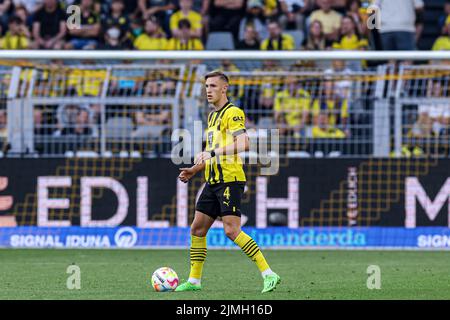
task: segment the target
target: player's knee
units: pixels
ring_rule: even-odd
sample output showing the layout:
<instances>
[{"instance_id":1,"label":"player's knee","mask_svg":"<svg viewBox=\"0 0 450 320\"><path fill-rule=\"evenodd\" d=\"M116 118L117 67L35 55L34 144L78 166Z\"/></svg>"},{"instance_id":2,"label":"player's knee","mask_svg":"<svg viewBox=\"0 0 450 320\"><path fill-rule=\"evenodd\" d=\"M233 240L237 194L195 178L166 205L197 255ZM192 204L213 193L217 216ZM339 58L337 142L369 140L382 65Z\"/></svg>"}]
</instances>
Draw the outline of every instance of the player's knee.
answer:
<instances>
[{"instance_id":1,"label":"player's knee","mask_svg":"<svg viewBox=\"0 0 450 320\"><path fill-rule=\"evenodd\" d=\"M196 225L192 224L194 225L191 225L191 235L193 235L199 237L205 237L207 233L207 229L201 226Z\"/></svg>"},{"instance_id":2,"label":"player's knee","mask_svg":"<svg viewBox=\"0 0 450 320\"><path fill-rule=\"evenodd\" d=\"M225 227L224 230L226 235L230 240L234 241L239 234L240 232L240 228L238 227Z\"/></svg>"}]
</instances>

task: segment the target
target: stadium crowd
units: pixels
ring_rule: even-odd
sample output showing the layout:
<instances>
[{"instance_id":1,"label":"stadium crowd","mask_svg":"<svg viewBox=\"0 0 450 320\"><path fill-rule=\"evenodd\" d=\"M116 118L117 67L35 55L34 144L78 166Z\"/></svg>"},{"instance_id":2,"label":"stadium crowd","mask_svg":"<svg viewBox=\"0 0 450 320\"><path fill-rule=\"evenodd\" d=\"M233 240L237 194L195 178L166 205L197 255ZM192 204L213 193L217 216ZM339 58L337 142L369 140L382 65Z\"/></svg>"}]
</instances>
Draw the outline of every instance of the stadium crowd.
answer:
<instances>
[{"instance_id":1,"label":"stadium crowd","mask_svg":"<svg viewBox=\"0 0 450 320\"><path fill-rule=\"evenodd\" d=\"M139 50L207 50L208 38L213 32L231 32L232 48L242 50L325 50L329 49L344 50L414 50L423 30L424 0L403 0L399 1L379 0L126 0L0 0L0 48L5 49L78 49ZM433 50L450 50L450 2L445 4L445 15L438 21L442 34L433 46ZM369 12L367 8L373 3L384 9L380 29L368 27ZM72 4L78 5L81 13L78 26L74 27L76 21Z\"/></svg>"},{"instance_id":2,"label":"stadium crowd","mask_svg":"<svg viewBox=\"0 0 450 320\"><path fill-rule=\"evenodd\" d=\"M414 50L423 30L424 0L400 0L401 4L390 0L128 0L0 0L0 49L122 50L205 50L214 32L229 32L233 48L240 50ZM370 112L371 101L367 103L358 117L355 104L349 97L349 80L332 81L327 79L306 81L293 77L287 77L281 86L270 85L275 80L262 77L256 86L233 84L230 89L230 98L246 110L248 127L277 127L284 137L339 139L357 137L361 132L353 129L369 124L363 115ZM34 106L34 129L36 136L62 136L99 137L101 105L83 105L75 103L55 106ZM130 127L129 137L138 138L158 137L171 126L171 113L166 107L149 105L136 108L121 106L106 106L106 119L128 118L131 122L119 123ZM405 122L407 129L406 136L411 139L450 136L450 111L448 105L415 105L414 117ZM101 70L74 70L67 77L67 84L55 86L64 90L54 95L99 97L105 73ZM157 79L146 78L144 82L134 81L134 87L125 95L158 97L174 94L174 77L162 76ZM443 13L437 22L441 35L434 42L432 50L450 50L450 1L446 1ZM437 79L428 79L426 97L450 97L447 78ZM370 18L367 9L373 3L384 9L380 28L369 28L367 23ZM335 60L325 73L333 74L351 72L347 65ZM263 61L260 71L280 71L284 69L275 61ZM0 109L0 136L7 138L6 110ZM70 7L73 3L81 9L80 28L69 27L77 22ZM240 71L237 65L228 60L222 60L219 68L225 71ZM109 84L108 96L124 96L123 90L114 84ZM36 88L49 88L53 84L43 78L38 80L46 83L36 83ZM52 96L51 91L42 94ZM299 33L303 40L298 42ZM295 72L295 65L289 69Z\"/></svg>"}]
</instances>

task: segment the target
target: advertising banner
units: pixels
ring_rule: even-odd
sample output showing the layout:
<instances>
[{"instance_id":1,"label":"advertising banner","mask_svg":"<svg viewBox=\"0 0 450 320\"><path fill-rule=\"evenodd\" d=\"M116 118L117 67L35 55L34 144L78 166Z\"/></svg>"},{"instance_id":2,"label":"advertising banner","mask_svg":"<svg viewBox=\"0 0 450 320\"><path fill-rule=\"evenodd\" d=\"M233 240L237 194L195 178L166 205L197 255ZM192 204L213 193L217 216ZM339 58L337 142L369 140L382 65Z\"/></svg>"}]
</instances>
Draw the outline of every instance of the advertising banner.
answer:
<instances>
[{"instance_id":1,"label":"advertising banner","mask_svg":"<svg viewBox=\"0 0 450 320\"><path fill-rule=\"evenodd\" d=\"M249 227L242 229L247 233L263 248L299 249L318 248L341 249L431 249L450 250L450 229L443 227L420 227L411 229L391 227L321 228L302 228L270 227L262 229ZM16 227L14 228L0 228L0 247L17 248L70 248L75 249L96 248L107 249L111 248L122 249L155 248L188 248L190 243L190 233L188 228L181 228L175 227L146 229L129 227L109 228L94 228L72 227L60 228ZM209 231L207 238L208 248L238 248L225 234L222 228L214 228Z\"/></svg>"},{"instance_id":2,"label":"advertising banner","mask_svg":"<svg viewBox=\"0 0 450 320\"><path fill-rule=\"evenodd\" d=\"M278 174L268 176L261 175L256 166L246 166L247 183L242 202L242 226L261 229L276 226L292 228L311 227L450 227L450 160L404 159L286 159L281 161ZM0 226L11 227L31 226L47 228L52 227L67 227L112 228L128 226L144 229L155 228L189 227L195 211L195 203L205 183L201 173L186 184L178 181L179 168L168 159L73 159L2 159L0 170ZM213 226L220 227L219 221Z\"/></svg>"}]
</instances>

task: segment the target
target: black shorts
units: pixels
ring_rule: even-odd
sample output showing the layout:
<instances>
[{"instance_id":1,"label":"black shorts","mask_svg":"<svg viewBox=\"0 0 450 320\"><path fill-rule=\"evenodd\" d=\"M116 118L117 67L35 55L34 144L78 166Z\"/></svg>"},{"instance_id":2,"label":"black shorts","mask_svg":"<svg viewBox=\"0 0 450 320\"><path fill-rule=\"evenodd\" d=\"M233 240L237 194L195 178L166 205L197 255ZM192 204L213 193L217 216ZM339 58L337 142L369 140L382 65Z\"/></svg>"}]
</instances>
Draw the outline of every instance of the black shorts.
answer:
<instances>
[{"instance_id":1,"label":"black shorts","mask_svg":"<svg viewBox=\"0 0 450 320\"><path fill-rule=\"evenodd\" d=\"M228 215L241 216L241 199L245 186L245 182L228 182L230 183L206 184L202 192L196 205L196 210L208 215L215 219L220 216L220 217Z\"/></svg>"}]
</instances>

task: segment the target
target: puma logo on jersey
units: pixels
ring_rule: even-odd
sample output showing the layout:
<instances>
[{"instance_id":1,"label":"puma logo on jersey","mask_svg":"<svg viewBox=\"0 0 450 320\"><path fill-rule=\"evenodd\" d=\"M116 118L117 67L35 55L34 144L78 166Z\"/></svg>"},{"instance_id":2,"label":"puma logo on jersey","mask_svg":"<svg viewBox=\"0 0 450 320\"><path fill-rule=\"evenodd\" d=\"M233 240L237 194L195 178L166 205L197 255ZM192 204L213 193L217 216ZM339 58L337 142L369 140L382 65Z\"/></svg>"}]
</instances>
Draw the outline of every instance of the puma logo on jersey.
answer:
<instances>
[{"instance_id":1,"label":"puma logo on jersey","mask_svg":"<svg viewBox=\"0 0 450 320\"><path fill-rule=\"evenodd\" d=\"M222 202L227 206L229 206L230 201L227 202L225 201Z\"/></svg>"}]
</instances>

